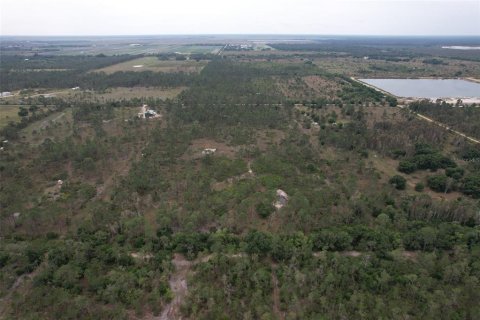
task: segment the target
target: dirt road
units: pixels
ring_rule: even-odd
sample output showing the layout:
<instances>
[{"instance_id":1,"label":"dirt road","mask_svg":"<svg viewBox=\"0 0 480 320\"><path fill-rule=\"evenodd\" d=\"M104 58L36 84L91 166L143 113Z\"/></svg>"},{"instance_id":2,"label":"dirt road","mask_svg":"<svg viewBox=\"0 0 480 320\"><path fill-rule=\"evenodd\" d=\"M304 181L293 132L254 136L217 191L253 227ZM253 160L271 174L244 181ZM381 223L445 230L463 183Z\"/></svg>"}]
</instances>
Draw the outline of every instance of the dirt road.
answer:
<instances>
[{"instance_id":1,"label":"dirt road","mask_svg":"<svg viewBox=\"0 0 480 320\"><path fill-rule=\"evenodd\" d=\"M169 280L169 284L171 289L174 296L173 300L168 304L164 308L160 316L155 319L161 320L182 319L180 312L180 307L184 300L184 299L188 292L187 279L188 274L192 266L192 262L187 260L180 254L175 254L174 258L172 262L175 267L175 271L171 276Z\"/></svg>"},{"instance_id":2,"label":"dirt road","mask_svg":"<svg viewBox=\"0 0 480 320\"><path fill-rule=\"evenodd\" d=\"M452 133L462 137L476 144L480 144L480 140L474 138L456 130L455 130L444 124L421 114L412 112L414 114L419 118L434 124L447 130ZM403 107L404 106L400 107L403 108Z\"/></svg>"}]
</instances>

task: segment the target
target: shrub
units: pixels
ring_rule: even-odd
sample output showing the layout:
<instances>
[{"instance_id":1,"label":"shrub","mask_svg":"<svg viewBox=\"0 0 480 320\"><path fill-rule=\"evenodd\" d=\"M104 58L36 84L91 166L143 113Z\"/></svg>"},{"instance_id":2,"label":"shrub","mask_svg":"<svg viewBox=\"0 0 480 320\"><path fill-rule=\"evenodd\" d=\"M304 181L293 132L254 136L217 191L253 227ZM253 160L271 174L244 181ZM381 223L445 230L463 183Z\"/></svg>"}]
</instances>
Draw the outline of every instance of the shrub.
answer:
<instances>
[{"instance_id":1,"label":"shrub","mask_svg":"<svg viewBox=\"0 0 480 320\"><path fill-rule=\"evenodd\" d=\"M406 179L403 177L399 175L396 175L391 178L390 177L389 183L393 185L397 190L404 190L406 187Z\"/></svg>"},{"instance_id":2,"label":"shrub","mask_svg":"<svg viewBox=\"0 0 480 320\"><path fill-rule=\"evenodd\" d=\"M405 150L401 150L397 149L398 150L393 150L392 153L392 157L395 159L399 159L397 158L404 157L406 155L406 151Z\"/></svg>"},{"instance_id":3,"label":"shrub","mask_svg":"<svg viewBox=\"0 0 480 320\"><path fill-rule=\"evenodd\" d=\"M428 177L428 182L427 180L428 185L433 191L440 192L448 192L447 187L447 176L443 175L434 175L436 176L432 176Z\"/></svg>"},{"instance_id":4,"label":"shrub","mask_svg":"<svg viewBox=\"0 0 480 320\"><path fill-rule=\"evenodd\" d=\"M248 233L245 239L246 245L246 252L250 254L266 254L270 252L272 248L272 243L273 239L272 239L271 235L259 231L253 230Z\"/></svg>"},{"instance_id":5,"label":"shrub","mask_svg":"<svg viewBox=\"0 0 480 320\"><path fill-rule=\"evenodd\" d=\"M9 253L1 252L0 253L0 268L3 268L7 263L9 261L10 257L8 254Z\"/></svg>"},{"instance_id":6,"label":"shrub","mask_svg":"<svg viewBox=\"0 0 480 320\"><path fill-rule=\"evenodd\" d=\"M415 187L415 191L420 192L422 192L423 191L425 187L423 183L421 182L420 182L416 184Z\"/></svg>"},{"instance_id":7,"label":"shrub","mask_svg":"<svg viewBox=\"0 0 480 320\"><path fill-rule=\"evenodd\" d=\"M408 174L413 173L417 168L415 163L411 161L407 160L404 160L399 162L398 171Z\"/></svg>"},{"instance_id":8,"label":"shrub","mask_svg":"<svg viewBox=\"0 0 480 320\"><path fill-rule=\"evenodd\" d=\"M259 216L263 218L267 218L273 211L273 206L264 202L261 202L256 205L256 211L259 215Z\"/></svg>"},{"instance_id":9,"label":"shrub","mask_svg":"<svg viewBox=\"0 0 480 320\"><path fill-rule=\"evenodd\" d=\"M462 168L447 168L446 170L446 174L447 176L452 178L456 180L458 180L462 178L464 174L464 169Z\"/></svg>"},{"instance_id":10,"label":"shrub","mask_svg":"<svg viewBox=\"0 0 480 320\"><path fill-rule=\"evenodd\" d=\"M480 157L480 149L477 147L470 146L461 151L461 155L462 159L468 161L468 160L472 160L479 159Z\"/></svg>"},{"instance_id":11,"label":"shrub","mask_svg":"<svg viewBox=\"0 0 480 320\"><path fill-rule=\"evenodd\" d=\"M262 175L260 178L260 180L262 185L269 189L276 189L281 187L284 182L285 179L282 176L270 174L266 174L268 175Z\"/></svg>"},{"instance_id":12,"label":"shrub","mask_svg":"<svg viewBox=\"0 0 480 320\"><path fill-rule=\"evenodd\" d=\"M469 176L464 179L463 184L461 190L464 194L469 195L475 198L480 198L480 175L475 175L477 176Z\"/></svg>"}]
</instances>

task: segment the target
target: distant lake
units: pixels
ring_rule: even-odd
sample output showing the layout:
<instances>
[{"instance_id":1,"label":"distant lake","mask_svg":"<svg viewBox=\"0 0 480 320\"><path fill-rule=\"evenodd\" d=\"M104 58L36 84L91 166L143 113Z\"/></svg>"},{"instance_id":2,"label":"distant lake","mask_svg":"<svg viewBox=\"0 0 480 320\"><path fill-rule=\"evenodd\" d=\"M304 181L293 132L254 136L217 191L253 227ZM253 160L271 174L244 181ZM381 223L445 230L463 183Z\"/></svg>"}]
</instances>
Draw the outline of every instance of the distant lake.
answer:
<instances>
[{"instance_id":1,"label":"distant lake","mask_svg":"<svg viewBox=\"0 0 480 320\"><path fill-rule=\"evenodd\" d=\"M475 98L480 97L480 83L476 83L464 80L454 79L358 79L361 81L393 94L400 97L425 98L433 99L440 98Z\"/></svg>"}]
</instances>

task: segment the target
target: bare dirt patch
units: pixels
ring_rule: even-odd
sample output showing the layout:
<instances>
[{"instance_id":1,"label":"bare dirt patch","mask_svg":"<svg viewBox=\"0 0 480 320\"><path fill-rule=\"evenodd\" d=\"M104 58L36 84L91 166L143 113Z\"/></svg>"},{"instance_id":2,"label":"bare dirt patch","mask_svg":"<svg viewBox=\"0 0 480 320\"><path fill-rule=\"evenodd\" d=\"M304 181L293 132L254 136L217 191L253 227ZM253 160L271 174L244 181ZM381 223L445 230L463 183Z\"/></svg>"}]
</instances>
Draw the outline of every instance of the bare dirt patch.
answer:
<instances>
[{"instance_id":1,"label":"bare dirt patch","mask_svg":"<svg viewBox=\"0 0 480 320\"><path fill-rule=\"evenodd\" d=\"M278 145L285 137L285 132L280 130L272 129L269 130L257 131L257 140L256 144L261 151L265 151L266 150L270 147L276 145Z\"/></svg>"},{"instance_id":2,"label":"bare dirt patch","mask_svg":"<svg viewBox=\"0 0 480 320\"><path fill-rule=\"evenodd\" d=\"M414 251L404 251L403 250L402 255L405 259L410 260L416 262L418 257L418 253Z\"/></svg>"},{"instance_id":3,"label":"bare dirt patch","mask_svg":"<svg viewBox=\"0 0 480 320\"><path fill-rule=\"evenodd\" d=\"M170 276L169 282L170 288L174 296L173 300L168 304L164 308L160 316L153 319L162 320L181 319L180 308L188 292L187 277L191 269L193 262L186 260L181 254L175 254L174 258L172 262L175 268L174 273Z\"/></svg>"},{"instance_id":4,"label":"bare dirt patch","mask_svg":"<svg viewBox=\"0 0 480 320\"><path fill-rule=\"evenodd\" d=\"M358 257L362 255L362 253L358 251L345 251L341 253L344 256L354 257Z\"/></svg>"},{"instance_id":5,"label":"bare dirt patch","mask_svg":"<svg viewBox=\"0 0 480 320\"><path fill-rule=\"evenodd\" d=\"M202 152L206 149L217 149L214 153L216 155L221 155L225 156L229 158L234 158L236 154L239 150L239 146L230 146L223 142L219 142L212 139L204 138L192 140L189 147L186 153L181 157L185 160L192 159L197 159L205 156Z\"/></svg>"},{"instance_id":6,"label":"bare dirt patch","mask_svg":"<svg viewBox=\"0 0 480 320\"><path fill-rule=\"evenodd\" d=\"M276 315L277 319L283 320L285 317L284 313L281 312L280 307L280 292L279 288L278 279L275 272L275 267L274 265L271 275L271 279L273 287L273 291L272 295L273 301L273 313Z\"/></svg>"}]
</instances>

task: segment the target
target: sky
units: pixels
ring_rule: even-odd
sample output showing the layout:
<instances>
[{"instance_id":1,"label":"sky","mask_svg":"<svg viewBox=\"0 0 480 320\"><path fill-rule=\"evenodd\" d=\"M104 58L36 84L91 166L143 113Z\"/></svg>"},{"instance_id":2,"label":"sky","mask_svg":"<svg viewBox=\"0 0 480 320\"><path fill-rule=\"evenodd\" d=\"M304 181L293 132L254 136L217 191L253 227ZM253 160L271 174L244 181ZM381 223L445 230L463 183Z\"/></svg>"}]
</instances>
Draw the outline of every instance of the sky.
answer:
<instances>
[{"instance_id":1,"label":"sky","mask_svg":"<svg viewBox=\"0 0 480 320\"><path fill-rule=\"evenodd\" d=\"M480 35L480 0L300 0L112 0L0 0L0 35L159 35L182 34L294 34L337 35Z\"/></svg>"}]
</instances>

